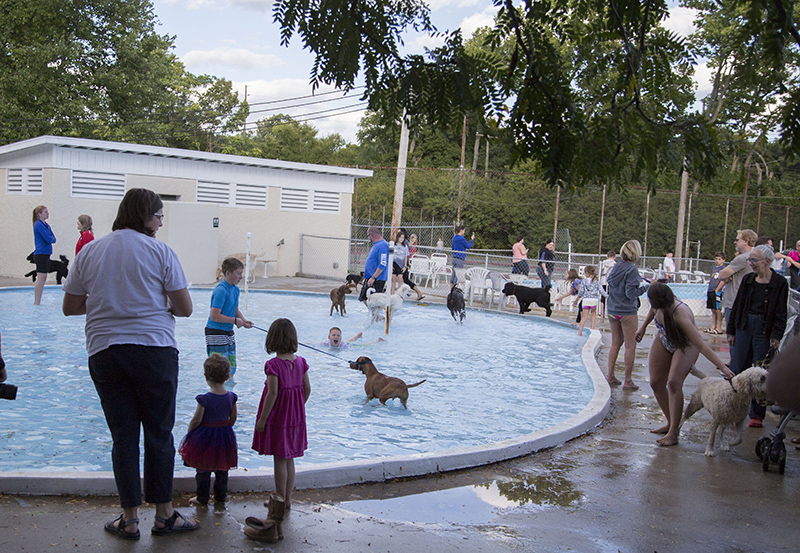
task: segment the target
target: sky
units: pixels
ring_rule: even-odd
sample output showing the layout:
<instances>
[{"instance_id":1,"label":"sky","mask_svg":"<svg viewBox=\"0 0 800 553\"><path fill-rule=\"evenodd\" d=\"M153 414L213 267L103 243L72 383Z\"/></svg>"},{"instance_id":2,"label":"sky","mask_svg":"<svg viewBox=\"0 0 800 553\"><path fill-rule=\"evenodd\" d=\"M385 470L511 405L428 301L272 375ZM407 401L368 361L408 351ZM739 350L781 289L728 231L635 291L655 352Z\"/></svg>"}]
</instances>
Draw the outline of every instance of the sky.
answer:
<instances>
[{"instance_id":1,"label":"sky","mask_svg":"<svg viewBox=\"0 0 800 553\"><path fill-rule=\"evenodd\" d=\"M347 142L356 142L358 123L364 113L364 103L359 101L359 93L355 89L346 96L330 88L322 87L312 94L309 78L313 62L312 53L303 50L299 38L295 36L288 47L281 46L278 25L272 21L273 0L153 0L155 14L160 24L156 29L158 33L174 36L175 54L192 74L206 74L230 80L242 100L246 91L251 110L250 122L281 113L290 115L299 121L305 121L318 129L320 137L338 132ZM479 27L492 25L496 9L489 0L428 0L434 25L441 30L451 30L460 27L466 39ZM674 7L665 26L679 34L685 35L692 30L692 12L684 8ZM410 33L405 40L407 53L422 53L425 47L436 47L437 39ZM710 89L707 69L702 65L696 68L696 80L699 84L698 98L704 97Z\"/></svg>"}]
</instances>

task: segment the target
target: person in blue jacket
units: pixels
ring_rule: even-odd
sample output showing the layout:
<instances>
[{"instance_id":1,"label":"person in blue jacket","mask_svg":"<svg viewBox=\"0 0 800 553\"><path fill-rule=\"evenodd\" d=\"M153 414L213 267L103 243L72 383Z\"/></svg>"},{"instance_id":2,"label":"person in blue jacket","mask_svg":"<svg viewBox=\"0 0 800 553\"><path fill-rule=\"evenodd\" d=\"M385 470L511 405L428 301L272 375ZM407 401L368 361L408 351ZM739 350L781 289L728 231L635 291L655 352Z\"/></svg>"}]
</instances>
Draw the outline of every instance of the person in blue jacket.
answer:
<instances>
[{"instance_id":1,"label":"person in blue jacket","mask_svg":"<svg viewBox=\"0 0 800 553\"><path fill-rule=\"evenodd\" d=\"M465 228L462 224L455 227L455 235L452 240L452 260L453 270L451 276L451 285L457 284L458 280L456 269L465 267L464 266L466 254L465 252L472 247L475 237L474 231L469 242L465 239Z\"/></svg>"},{"instance_id":2,"label":"person in blue jacket","mask_svg":"<svg viewBox=\"0 0 800 553\"><path fill-rule=\"evenodd\" d=\"M373 244L366 260L364 273L365 283L362 287L359 298L360 301L366 302L367 298L367 289L372 288L378 293L384 292L387 279L391 276L391 270L389 266L389 245L382 237L378 228L374 226L369 226L367 233L368 237Z\"/></svg>"},{"instance_id":3,"label":"person in blue jacket","mask_svg":"<svg viewBox=\"0 0 800 553\"><path fill-rule=\"evenodd\" d=\"M36 266L36 279L34 289L34 305L40 305L42 295L50 268L50 256L53 251L52 244L56 243L56 238L50 226L46 221L49 217L48 209L44 205L40 205L33 209L33 229L35 248L33 254L33 261Z\"/></svg>"}]
</instances>

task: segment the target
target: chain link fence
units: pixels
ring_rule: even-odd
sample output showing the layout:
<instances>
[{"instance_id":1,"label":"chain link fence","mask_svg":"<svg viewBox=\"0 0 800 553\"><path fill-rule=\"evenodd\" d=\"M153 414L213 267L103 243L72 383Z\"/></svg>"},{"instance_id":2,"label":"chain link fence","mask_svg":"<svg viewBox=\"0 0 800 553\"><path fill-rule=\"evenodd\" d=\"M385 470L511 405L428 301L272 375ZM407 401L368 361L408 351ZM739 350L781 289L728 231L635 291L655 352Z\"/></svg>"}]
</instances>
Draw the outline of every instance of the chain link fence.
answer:
<instances>
[{"instance_id":1,"label":"chain link fence","mask_svg":"<svg viewBox=\"0 0 800 553\"><path fill-rule=\"evenodd\" d=\"M363 218L353 221L351 228L352 238L342 238L305 234L301 235L299 276L328 279L343 282L348 274L362 274L372 244L366 237L367 228L373 225L379 228L383 237L389 239L390 225L382 221L373 221ZM421 286L424 294L443 297L448 294L453 273L451 244L454 233L454 224L449 222L431 223L405 223L401 226L410 234L417 236L416 257L409 262L410 276L417 286ZM527 275L513 275L511 250L473 248L465 252L464 272L472 268L485 269L490 274L484 285L488 287L492 272L496 281L486 294L486 303L493 306L498 302L502 285L509 281L537 288L542 285L536 270L541 249L531 248L528 253L529 271ZM554 253L551 296L554 300L569 291L568 272L573 268L582 279L586 266L594 266L598 275L602 280L602 263L607 256L573 251L569 229L559 229L556 238L557 247ZM696 316L707 316L711 313L705 307L708 280L715 261L695 257L684 259L684 270L676 272L670 280L670 285L678 296L691 307ZM653 280L665 277L663 256L648 256L640 259L638 266L643 277ZM574 298L569 296L555 303L554 310L577 311L572 304ZM794 313L800 310L800 294L793 292L789 307L795 306ZM639 316L644 316L648 308L647 301L642 300ZM459 269L457 273L461 286L465 286L466 274L461 274ZM795 331L795 318L790 321L790 328ZM479 302L485 297L482 289Z\"/></svg>"}]
</instances>

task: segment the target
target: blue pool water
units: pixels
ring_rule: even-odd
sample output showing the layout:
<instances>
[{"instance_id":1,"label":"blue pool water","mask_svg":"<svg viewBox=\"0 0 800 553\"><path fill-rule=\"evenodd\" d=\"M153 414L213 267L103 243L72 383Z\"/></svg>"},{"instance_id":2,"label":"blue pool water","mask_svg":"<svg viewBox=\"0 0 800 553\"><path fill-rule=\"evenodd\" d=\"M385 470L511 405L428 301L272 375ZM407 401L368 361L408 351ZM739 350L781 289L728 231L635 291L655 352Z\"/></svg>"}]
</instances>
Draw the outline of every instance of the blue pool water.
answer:
<instances>
[{"instance_id":1,"label":"blue pool water","mask_svg":"<svg viewBox=\"0 0 800 553\"><path fill-rule=\"evenodd\" d=\"M407 411L396 399L383 406L376 400L365 402L364 377L341 360L301 346L298 354L309 360L312 393L307 406L309 448L299 465L428 452L457 447L481 445L538 431L577 414L590 400L594 390L580 356L586 337L578 337L574 329L536 317L515 317L496 313L469 311L465 325L457 326L444 306L407 304L396 316L385 342L334 353L348 360L364 354L372 358L381 372L412 382L428 380L410 391ZM58 289L47 288L41 307L32 306L32 289L0 291L0 327L10 383L19 386L18 400L0 402L0 471L39 470L111 470L111 439L88 371L82 317L63 317L60 308L62 295ZM363 330L365 343L383 336L383 325L369 327L366 307L349 297L346 317L329 316L330 300L325 295L251 291L245 315L257 325L267 329L274 318L287 317L295 322L301 343L316 346L327 337L330 326L340 326L346 338ZM237 329L238 368L234 390L239 395L237 431L240 469L272 468L272 458L257 455L250 449L257 407L264 386L265 334L255 329ZM194 316L176 321L180 355L180 371L175 436L177 446L196 408L195 395L207 392L202 370L205 351L203 332L209 308L210 290L192 290ZM179 457L175 467L183 470Z\"/></svg>"}]
</instances>

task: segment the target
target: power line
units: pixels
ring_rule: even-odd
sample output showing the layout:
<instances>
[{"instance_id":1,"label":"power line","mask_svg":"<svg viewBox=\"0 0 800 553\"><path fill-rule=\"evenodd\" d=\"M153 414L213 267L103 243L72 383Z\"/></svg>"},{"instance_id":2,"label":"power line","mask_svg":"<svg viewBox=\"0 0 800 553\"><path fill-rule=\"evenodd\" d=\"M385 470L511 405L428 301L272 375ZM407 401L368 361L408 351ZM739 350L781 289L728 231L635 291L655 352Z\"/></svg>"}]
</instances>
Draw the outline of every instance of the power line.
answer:
<instances>
[{"instance_id":1,"label":"power line","mask_svg":"<svg viewBox=\"0 0 800 553\"><path fill-rule=\"evenodd\" d=\"M63 128L98 127L108 126L108 123L83 122L61 122L57 125L54 122L53 117L42 117L38 118L12 118L0 119L0 128L14 128L20 123L44 124L48 126L58 126ZM198 116L219 113L217 109L206 108L208 109L187 109L153 113L151 118L147 120L140 120L123 123L127 125L150 124L155 120L170 122L168 118L176 116ZM321 99L321 100L276 108L249 111L248 116L252 114L279 110L283 109L287 110L310 105L337 102L344 99L349 99L343 93L342 97ZM324 93L307 95L249 104L247 106L271 105L289 102L326 95L342 94L339 90Z\"/></svg>"}]
</instances>

